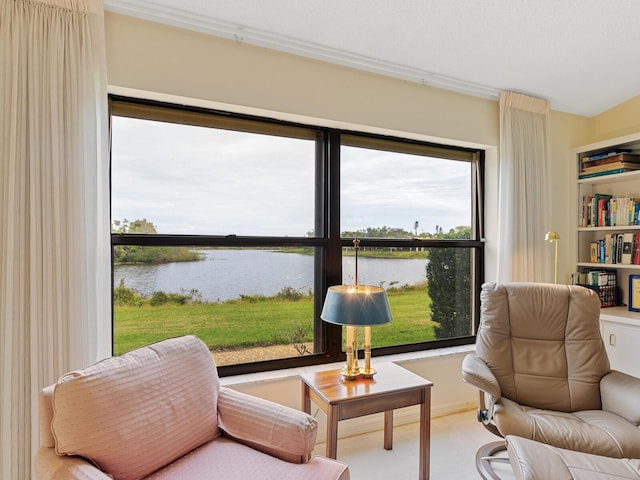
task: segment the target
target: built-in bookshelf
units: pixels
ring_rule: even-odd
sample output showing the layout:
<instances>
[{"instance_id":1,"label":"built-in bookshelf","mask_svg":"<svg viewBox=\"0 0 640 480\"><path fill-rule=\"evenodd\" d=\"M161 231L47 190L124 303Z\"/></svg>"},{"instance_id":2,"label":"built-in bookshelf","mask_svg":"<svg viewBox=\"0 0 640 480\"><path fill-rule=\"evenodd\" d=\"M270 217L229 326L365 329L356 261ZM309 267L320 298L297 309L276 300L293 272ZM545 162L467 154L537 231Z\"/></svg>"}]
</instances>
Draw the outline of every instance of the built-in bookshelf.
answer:
<instances>
[{"instance_id":1,"label":"built-in bookshelf","mask_svg":"<svg viewBox=\"0 0 640 480\"><path fill-rule=\"evenodd\" d=\"M578 234L577 257L578 270L584 270L605 268L618 270L618 285L623 292L622 302L626 303L629 295L623 284L631 272L640 273L640 170L633 170L620 173L611 173L603 172L599 175L580 178L583 173L584 159L621 151L640 152L640 133L608 141L588 145L575 150L578 191L578 201L577 230ZM604 246L605 254L594 257L594 244L599 244L603 249L603 242L608 242ZM621 240L625 238L633 243L625 246Z\"/></svg>"},{"instance_id":2,"label":"built-in bookshelf","mask_svg":"<svg viewBox=\"0 0 640 480\"><path fill-rule=\"evenodd\" d=\"M621 152L640 153L640 133L580 147L572 151L572 157L576 163L577 195L577 213L576 217L577 239L576 280L579 274L591 273L591 278L599 278L593 272L606 272L600 278L615 278L620 305L601 309L601 329L612 367L631 374L639 374L640 354L637 347L640 343L640 312L629 311L629 275L640 275L640 169L633 166L625 170L623 161L607 172L606 167L585 170L585 165L595 164L586 159L617 155ZM598 245L598 255L594 257L594 245ZM595 198L606 201L593 203ZM607 212L601 211L606 204ZM622 212L617 208L622 204ZM579 277L584 280L584 275Z\"/></svg>"}]
</instances>

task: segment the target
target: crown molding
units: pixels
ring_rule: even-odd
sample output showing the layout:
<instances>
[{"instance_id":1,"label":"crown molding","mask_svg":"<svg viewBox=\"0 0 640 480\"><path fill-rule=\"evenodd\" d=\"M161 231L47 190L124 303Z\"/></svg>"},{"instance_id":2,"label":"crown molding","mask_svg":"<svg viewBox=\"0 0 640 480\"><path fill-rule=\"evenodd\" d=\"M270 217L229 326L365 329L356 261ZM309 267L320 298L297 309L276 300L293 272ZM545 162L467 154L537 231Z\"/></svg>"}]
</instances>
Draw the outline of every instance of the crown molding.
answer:
<instances>
[{"instance_id":1,"label":"crown molding","mask_svg":"<svg viewBox=\"0 0 640 480\"><path fill-rule=\"evenodd\" d=\"M488 99L497 100L501 94L498 89L468 81L362 55L355 54L345 50L332 48L263 30L248 27L209 16L190 12L175 6L159 5L149 0L104 0L104 10L173 26L249 44L310 58L416 83Z\"/></svg>"}]
</instances>

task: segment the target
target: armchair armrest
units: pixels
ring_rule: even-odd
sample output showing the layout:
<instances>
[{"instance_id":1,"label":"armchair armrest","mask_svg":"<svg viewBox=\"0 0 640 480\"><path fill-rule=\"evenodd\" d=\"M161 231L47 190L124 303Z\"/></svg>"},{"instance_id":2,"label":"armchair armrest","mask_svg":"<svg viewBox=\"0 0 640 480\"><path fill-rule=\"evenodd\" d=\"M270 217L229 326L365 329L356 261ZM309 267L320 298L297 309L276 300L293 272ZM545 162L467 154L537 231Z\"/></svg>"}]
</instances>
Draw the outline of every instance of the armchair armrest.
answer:
<instances>
[{"instance_id":1,"label":"armchair armrest","mask_svg":"<svg viewBox=\"0 0 640 480\"><path fill-rule=\"evenodd\" d=\"M637 426L640 425L640 386L640 379L618 371L612 370L600 380L600 386L602 409L618 415L622 417Z\"/></svg>"},{"instance_id":2,"label":"armchair armrest","mask_svg":"<svg viewBox=\"0 0 640 480\"><path fill-rule=\"evenodd\" d=\"M306 413L263 399L236 391L226 387L221 387L219 392L218 405L219 425L225 435L263 452L292 463L306 463L309 459L314 448L318 428L317 421Z\"/></svg>"},{"instance_id":3,"label":"armchair armrest","mask_svg":"<svg viewBox=\"0 0 640 480\"><path fill-rule=\"evenodd\" d=\"M487 394L494 399L500 398L501 394L500 386L494 374L482 359L476 355L470 354L463 359L462 366L462 376L464 381L476 387Z\"/></svg>"},{"instance_id":4,"label":"armchair armrest","mask_svg":"<svg viewBox=\"0 0 640 480\"><path fill-rule=\"evenodd\" d=\"M39 480L112 480L112 478L104 473L92 464L81 457L75 456L61 456L56 454L54 448L40 447L36 454L34 463L35 477Z\"/></svg>"}]
</instances>

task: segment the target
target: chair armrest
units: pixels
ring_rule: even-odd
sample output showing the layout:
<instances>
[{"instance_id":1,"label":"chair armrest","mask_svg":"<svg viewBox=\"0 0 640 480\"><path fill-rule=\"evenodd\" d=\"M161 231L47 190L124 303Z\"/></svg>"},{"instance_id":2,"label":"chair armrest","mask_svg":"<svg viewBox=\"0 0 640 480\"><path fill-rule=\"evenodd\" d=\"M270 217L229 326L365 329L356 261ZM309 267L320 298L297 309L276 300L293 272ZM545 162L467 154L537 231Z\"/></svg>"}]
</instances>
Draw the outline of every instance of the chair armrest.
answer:
<instances>
[{"instance_id":1,"label":"chair armrest","mask_svg":"<svg viewBox=\"0 0 640 480\"><path fill-rule=\"evenodd\" d=\"M640 378L634 377L618 371L612 370L600 380L600 389L602 405L602 409L620 416L637 426L640 426Z\"/></svg>"},{"instance_id":2,"label":"chair armrest","mask_svg":"<svg viewBox=\"0 0 640 480\"><path fill-rule=\"evenodd\" d=\"M112 478L81 457L76 456L56 455L54 448L40 447L36 454L34 462L35 478L38 480L112 480Z\"/></svg>"},{"instance_id":3,"label":"chair armrest","mask_svg":"<svg viewBox=\"0 0 640 480\"><path fill-rule=\"evenodd\" d=\"M483 360L479 357L470 353L463 359L462 366L462 377L464 381L476 387L490 396L495 399L500 398L501 394L500 386L494 374Z\"/></svg>"},{"instance_id":4,"label":"chair armrest","mask_svg":"<svg viewBox=\"0 0 640 480\"><path fill-rule=\"evenodd\" d=\"M306 463L310 458L315 445L318 425L316 420L304 412L263 399L236 391L227 387L221 387L218 400L218 407L219 425L225 435L263 452L292 463Z\"/></svg>"}]
</instances>

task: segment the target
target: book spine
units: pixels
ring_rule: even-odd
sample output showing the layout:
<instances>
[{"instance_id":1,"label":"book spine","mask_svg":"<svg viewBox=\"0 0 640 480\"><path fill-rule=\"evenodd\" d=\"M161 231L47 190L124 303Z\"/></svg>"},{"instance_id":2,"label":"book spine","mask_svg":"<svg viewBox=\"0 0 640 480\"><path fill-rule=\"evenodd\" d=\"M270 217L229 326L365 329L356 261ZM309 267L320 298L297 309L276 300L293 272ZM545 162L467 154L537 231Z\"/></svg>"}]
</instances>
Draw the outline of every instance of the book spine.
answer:
<instances>
[{"instance_id":1,"label":"book spine","mask_svg":"<svg viewBox=\"0 0 640 480\"><path fill-rule=\"evenodd\" d=\"M640 265L640 234L634 234L634 246L633 244L634 252L632 262L635 265Z\"/></svg>"},{"instance_id":2,"label":"book spine","mask_svg":"<svg viewBox=\"0 0 640 480\"><path fill-rule=\"evenodd\" d=\"M623 236L623 243L622 248L621 263L629 265L632 261L633 247L633 241L634 235L631 233L624 233Z\"/></svg>"},{"instance_id":3,"label":"book spine","mask_svg":"<svg viewBox=\"0 0 640 480\"><path fill-rule=\"evenodd\" d=\"M611 170L605 171L592 173L582 174L579 175L579 179L583 179L596 177L609 175L626 172L627 170L623 168L619 168Z\"/></svg>"}]
</instances>

